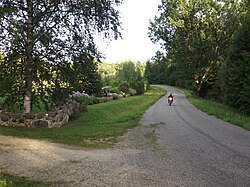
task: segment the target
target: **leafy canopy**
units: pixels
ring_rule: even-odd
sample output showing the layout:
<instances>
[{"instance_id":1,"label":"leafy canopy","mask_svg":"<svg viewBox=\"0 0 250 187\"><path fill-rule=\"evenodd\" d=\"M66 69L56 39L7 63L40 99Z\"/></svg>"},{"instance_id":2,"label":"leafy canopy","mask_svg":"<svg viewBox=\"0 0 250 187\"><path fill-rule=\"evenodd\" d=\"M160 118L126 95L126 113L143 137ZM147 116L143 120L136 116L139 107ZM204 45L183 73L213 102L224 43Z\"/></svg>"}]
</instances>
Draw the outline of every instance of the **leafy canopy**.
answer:
<instances>
[{"instance_id":1,"label":"leafy canopy","mask_svg":"<svg viewBox=\"0 0 250 187\"><path fill-rule=\"evenodd\" d=\"M21 1L15 0L2 0L0 4L0 49L4 54L5 59L1 63L1 73L0 77L1 85L6 89L0 90L0 95L10 97L8 100L13 103L23 99L24 112L30 112L32 102L39 96L49 96L62 88L67 90L68 88L72 89L71 82L82 82L76 79L80 76L72 76L69 69L79 66L73 63L80 63L82 67L77 71L81 74L80 70L86 71L85 67L89 66L95 68L90 62L94 62L94 58L98 59L100 54L95 45L93 38L98 33L102 33L104 37L109 39L121 36L119 30L120 24L118 11L115 9L117 5L121 4L122 0L84 0L74 1L56 0L52 1L28 0ZM83 81L90 81L85 79Z\"/></svg>"},{"instance_id":2,"label":"leafy canopy","mask_svg":"<svg viewBox=\"0 0 250 187\"><path fill-rule=\"evenodd\" d=\"M167 64L172 68L175 67L175 70L169 75L175 79L175 83L179 86L191 88L200 96L206 94L206 88L210 83L210 81L216 79L220 65L225 59L228 49L231 44L233 35L238 28L242 16L245 12L246 8L246 1L239 1L221 0L223 1L205 0L188 1L186 0L162 0L162 3L159 7L160 15L150 22L149 35L153 42L160 42L166 54L166 58L172 65Z\"/></svg>"}]
</instances>

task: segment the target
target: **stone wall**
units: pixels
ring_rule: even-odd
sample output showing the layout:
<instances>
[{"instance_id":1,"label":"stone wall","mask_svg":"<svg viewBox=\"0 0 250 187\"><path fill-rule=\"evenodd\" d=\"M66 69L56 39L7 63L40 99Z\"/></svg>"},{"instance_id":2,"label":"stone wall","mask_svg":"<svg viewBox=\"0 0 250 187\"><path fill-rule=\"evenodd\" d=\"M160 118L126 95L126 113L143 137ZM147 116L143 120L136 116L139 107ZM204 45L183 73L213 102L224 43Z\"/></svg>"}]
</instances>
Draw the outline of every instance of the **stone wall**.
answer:
<instances>
[{"instance_id":1,"label":"stone wall","mask_svg":"<svg viewBox=\"0 0 250 187\"><path fill-rule=\"evenodd\" d=\"M6 126L19 127L43 128L47 128L60 127L65 124L69 122L69 117L76 112L82 111L83 110L83 106L79 103L73 100L70 100L69 102L63 103L60 104L52 107L51 111L49 111L45 113L30 113L26 114L22 113L11 113L4 110L0 110L0 125Z\"/></svg>"}]
</instances>

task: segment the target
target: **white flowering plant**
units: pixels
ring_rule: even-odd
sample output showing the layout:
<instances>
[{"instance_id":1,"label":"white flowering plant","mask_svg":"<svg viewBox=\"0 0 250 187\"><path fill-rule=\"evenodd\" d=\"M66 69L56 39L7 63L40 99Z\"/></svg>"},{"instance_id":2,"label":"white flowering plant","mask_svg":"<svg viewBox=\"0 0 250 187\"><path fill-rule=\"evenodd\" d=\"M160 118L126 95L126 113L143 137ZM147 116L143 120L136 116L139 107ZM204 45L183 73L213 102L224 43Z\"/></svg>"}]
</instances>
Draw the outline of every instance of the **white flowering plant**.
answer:
<instances>
[{"instance_id":1,"label":"white flowering plant","mask_svg":"<svg viewBox=\"0 0 250 187\"><path fill-rule=\"evenodd\" d=\"M88 105L90 96L86 93L85 92L84 90L83 92L77 91L73 91L72 94L69 95L70 98L73 99L82 104Z\"/></svg>"}]
</instances>

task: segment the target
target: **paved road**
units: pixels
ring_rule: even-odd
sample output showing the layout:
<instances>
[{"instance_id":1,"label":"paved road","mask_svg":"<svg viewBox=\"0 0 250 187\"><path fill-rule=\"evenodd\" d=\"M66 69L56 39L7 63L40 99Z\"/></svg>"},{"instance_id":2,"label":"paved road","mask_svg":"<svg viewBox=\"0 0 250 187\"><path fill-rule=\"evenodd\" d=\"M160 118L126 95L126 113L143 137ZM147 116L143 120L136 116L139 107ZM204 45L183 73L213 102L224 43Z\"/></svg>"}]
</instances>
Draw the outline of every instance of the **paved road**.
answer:
<instances>
[{"instance_id":1,"label":"paved road","mask_svg":"<svg viewBox=\"0 0 250 187\"><path fill-rule=\"evenodd\" d=\"M166 96L161 99L147 111L141 120L140 125L134 129L128 131L120 140L116 147L111 149L99 150L92 150L55 144L43 141L0 136L0 171L8 172L13 174L27 177L34 180L40 180L52 182L56 186L93 187L91 186L106 187L181 187L185 186L190 187L250 187L250 132L217 119L213 116L209 116L199 111L188 102L183 94L173 88L165 86L160 86L166 89L174 95L174 101L173 106L168 106Z\"/></svg>"},{"instance_id":2,"label":"paved road","mask_svg":"<svg viewBox=\"0 0 250 187\"><path fill-rule=\"evenodd\" d=\"M169 164L176 169L173 173L173 178L176 179L177 186L246 186L250 187L250 132L239 127L234 126L230 124L217 119L198 110L190 104L182 93L173 88L165 86L160 87L167 89L169 93L173 93L174 97L174 102L172 107L168 106L166 102L166 98L162 98L158 103L151 107L144 117L145 124L160 124L156 130L158 140L157 142L160 149L165 153L164 157L173 161L174 162ZM177 181L180 176L179 183ZM167 170L162 170L163 173Z\"/></svg>"}]
</instances>

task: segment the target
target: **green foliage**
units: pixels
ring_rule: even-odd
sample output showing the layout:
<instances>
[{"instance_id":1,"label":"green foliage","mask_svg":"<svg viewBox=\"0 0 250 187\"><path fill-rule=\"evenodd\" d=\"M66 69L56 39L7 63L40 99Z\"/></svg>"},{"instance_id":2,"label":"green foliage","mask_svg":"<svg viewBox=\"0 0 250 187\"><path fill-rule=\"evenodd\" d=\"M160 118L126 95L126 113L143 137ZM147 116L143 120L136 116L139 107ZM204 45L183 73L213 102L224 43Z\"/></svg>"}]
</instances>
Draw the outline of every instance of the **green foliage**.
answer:
<instances>
[{"instance_id":1,"label":"green foliage","mask_svg":"<svg viewBox=\"0 0 250 187\"><path fill-rule=\"evenodd\" d=\"M162 0L162 4L159 8L161 13L159 17L155 17L155 20L150 22L150 37L153 42L161 42L162 48L166 50L166 54L165 58L153 60L154 65L159 69L164 69L160 67L165 64L164 72L165 76L156 73L152 73L151 78L160 75L160 77L154 81L161 83L162 82L188 88L192 88L197 95L202 96L206 95L208 88L212 87L218 77L218 72L221 65L225 60L228 49L231 44L233 34L239 26L242 17L246 11L246 1L231 1L225 0L221 2L210 0L187 1L175 0Z\"/></svg>"},{"instance_id":2,"label":"green foliage","mask_svg":"<svg viewBox=\"0 0 250 187\"><path fill-rule=\"evenodd\" d=\"M132 88L136 90L137 94L142 94L147 90L147 86L148 82L145 80L143 76L144 72L144 65L139 62L125 61L118 64L114 64L102 63L99 66L99 67L98 71L102 78L102 82L107 85L109 85L113 87L116 87L121 91L127 94L129 93L129 88Z\"/></svg>"},{"instance_id":3,"label":"green foliage","mask_svg":"<svg viewBox=\"0 0 250 187\"><path fill-rule=\"evenodd\" d=\"M227 106L220 103L209 100L196 97L192 95L190 91L185 90L185 93L189 101L195 106L201 110L205 112L210 115L216 116L218 118L233 124L244 128L250 130L250 117L245 115L240 112L239 111Z\"/></svg>"},{"instance_id":4,"label":"green foliage","mask_svg":"<svg viewBox=\"0 0 250 187\"><path fill-rule=\"evenodd\" d=\"M116 72L117 64L104 62L102 62L98 64L98 73L100 74L102 82L102 84L107 86L111 85L114 86L118 86L115 82L117 81L115 79L116 75L115 77Z\"/></svg>"},{"instance_id":5,"label":"green foliage","mask_svg":"<svg viewBox=\"0 0 250 187\"><path fill-rule=\"evenodd\" d=\"M13 176L9 174L5 173L0 173L0 187L18 187L41 187L48 186L46 187L53 186L49 183L47 183L31 181L27 179L24 177L19 177Z\"/></svg>"},{"instance_id":6,"label":"green foliage","mask_svg":"<svg viewBox=\"0 0 250 187\"><path fill-rule=\"evenodd\" d=\"M126 94L130 93L129 92L129 86L125 85L120 85L119 88L119 90Z\"/></svg>"},{"instance_id":7,"label":"green foliage","mask_svg":"<svg viewBox=\"0 0 250 187\"><path fill-rule=\"evenodd\" d=\"M20 60L20 55L16 56L12 55L10 60L4 57L4 56L1 52L0 55L0 96L5 98L5 102L4 104L11 108L12 108L15 103L20 103L22 99L22 91L24 87L23 81L22 80L23 76L19 73L22 71L22 60Z\"/></svg>"},{"instance_id":8,"label":"green foliage","mask_svg":"<svg viewBox=\"0 0 250 187\"><path fill-rule=\"evenodd\" d=\"M117 88L111 88L110 91L111 93L115 93L120 94L122 90L121 90Z\"/></svg>"},{"instance_id":9,"label":"green foliage","mask_svg":"<svg viewBox=\"0 0 250 187\"><path fill-rule=\"evenodd\" d=\"M1 62L0 72L3 72L0 77L1 85L12 94L8 94L5 90L0 89L1 95L7 94L8 101L14 103L23 99L24 112L30 112L30 105L37 98L47 100L48 94L53 93L52 99L64 98L64 94L68 94L65 92L60 92L60 88L68 88L73 85L73 86L81 84L90 92L100 89L98 77L92 70L84 80L74 75L71 70L75 70L75 66L82 67L77 72L91 68L86 68L89 64L92 68L93 58L100 58L100 54L97 50L92 36L97 33L102 33L107 38L116 38L120 36L118 29L120 27L119 14L115 9L116 5L120 4L121 0L104 1L98 0L94 1L88 1L82 0L75 3L66 3L63 1L49 1L47 2L31 0L26 2L14 0L15 1L4 1L0 2L0 50L4 52L6 59ZM80 65L72 64L72 60L80 63ZM86 71L79 73L86 76ZM62 94L56 97L57 94ZM92 81L86 80L88 78ZM84 83L78 81L85 81ZM93 83L94 85L88 86Z\"/></svg>"},{"instance_id":10,"label":"green foliage","mask_svg":"<svg viewBox=\"0 0 250 187\"><path fill-rule=\"evenodd\" d=\"M138 62L139 63L135 63L131 61L127 61L122 63L121 63L118 65L118 69L116 74L117 78L117 79L121 84L119 85L119 89L125 93L128 93L129 88L131 88L135 89L138 95L143 94L145 91L145 85L144 87L145 81L142 75L142 65Z\"/></svg>"},{"instance_id":11,"label":"green foliage","mask_svg":"<svg viewBox=\"0 0 250 187\"><path fill-rule=\"evenodd\" d=\"M127 62L120 63L118 66L118 68L116 74L117 78L119 82L128 82L129 84L136 81L138 75L139 76L140 76L138 72L136 70L135 64L131 61L125 61Z\"/></svg>"},{"instance_id":12,"label":"green foliage","mask_svg":"<svg viewBox=\"0 0 250 187\"><path fill-rule=\"evenodd\" d=\"M118 100L119 99L119 95L116 93L114 93L112 94L113 100Z\"/></svg>"},{"instance_id":13,"label":"green foliage","mask_svg":"<svg viewBox=\"0 0 250 187\"><path fill-rule=\"evenodd\" d=\"M225 101L228 105L250 115L249 104L250 89L249 72L250 63L249 50L249 3L247 0L241 1L231 1L227 0L219 1L208 0L200 1L162 0L162 4L160 7L161 14L154 21L150 23L150 37L153 42L162 42L162 48L166 50L166 56L157 52L156 57L160 54L161 58L156 58L146 65L146 75L151 82L156 83L163 83L187 88L193 90L195 95L202 97L206 96L214 100L222 102Z\"/></svg>"},{"instance_id":14,"label":"green foliage","mask_svg":"<svg viewBox=\"0 0 250 187\"><path fill-rule=\"evenodd\" d=\"M80 92L85 91L87 94L92 95L100 96L101 94L102 87L101 78L97 71L98 67L98 62L97 62L92 58L94 57L89 56L86 54L82 53L80 56L76 56L73 60L72 74L71 76L75 77L69 80L69 81L72 88Z\"/></svg>"},{"instance_id":15,"label":"green foliage","mask_svg":"<svg viewBox=\"0 0 250 187\"><path fill-rule=\"evenodd\" d=\"M161 88L152 87L149 91L142 95L138 96L130 97L122 99L99 104L97 105L92 105L88 106L88 112L84 112L79 114L77 119L72 121L67 125L60 128L46 129L36 129L18 128L6 127L0 126L0 134L4 135L8 135L31 138L38 139L44 139L60 143L77 145L81 146L98 147L109 147L113 145L118 139L127 129L132 128L138 125L138 122L141 116L145 111L150 106L154 103L161 97L166 94L165 90L159 89Z\"/></svg>"},{"instance_id":16,"label":"green foliage","mask_svg":"<svg viewBox=\"0 0 250 187\"><path fill-rule=\"evenodd\" d=\"M137 94L137 91L134 89L130 88L128 93L129 93L130 96L133 96Z\"/></svg>"},{"instance_id":17,"label":"green foliage","mask_svg":"<svg viewBox=\"0 0 250 187\"><path fill-rule=\"evenodd\" d=\"M88 95L83 95L81 96L72 98L81 104L89 105L88 104L90 103L90 99Z\"/></svg>"},{"instance_id":18,"label":"green foliage","mask_svg":"<svg viewBox=\"0 0 250 187\"><path fill-rule=\"evenodd\" d=\"M151 61L147 61L145 66L145 70L144 77L147 81L148 79L149 84L151 84L155 82L153 79L152 69L153 71L152 66L150 62Z\"/></svg>"},{"instance_id":19,"label":"green foliage","mask_svg":"<svg viewBox=\"0 0 250 187\"><path fill-rule=\"evenodd\" d=\"M156 52L156 55L151 59L153 60L149 61L146 62L145 73L144 77L148 80L150 84L154 83L161 84L165 84L167 83L169 78L168 75L170 74L169 71L167 63L168 63L167 59L165 58L163 53L161 52Z\"/></svg>"},{"instance_id":20,"label":"green foliage","mask_svg":"<svg viewBox=\"0 0 250 187\"><path fill-rule=\"evenodd\" d=\"M249 33L250 27L250 9L242 26L239 30L234 39L233 44L229 53L225 68L225 100L226 104L243 112L250 115L250 72L250 31Z\"/></svg>"},{"instance_id":21,"label":"green foliage","mask_svg":"<svg viewBox=\"0 0 250 187\"><path fill-rule=\"evenodd\" d=\"M92 57L87 57L83 54L80 56L75 58L73 62L60 64L61 65L54 64L50 64L47 62L39 62L39 69L38 69L32 85L33 89L32 98L32 108L39 107L43 105L45 110L49 110L52 103L56 103L58 102L65 101L72 92L76 90L85 91L90 94L101 95L101 80L97 72L97 64ZM11 111L20 112L22 107L23 93L24 83L19 75L23 74L22 73L21 66L22 61L13 59L9 61L3 58L0 62L0 67L3 71L0 75L0 89L1 87L0 96L5 97L5 101L4 105Z\"/></svg>"},{"instance_id":22,"label":"green foliage","mask_svg":"<svg viewBox=\"0 0 250 187\"><path fill-rule=\"evenodd\" d=\"M145 91L145 83L142 79L141 81L136 81L138 82L133 83L131 87L135 89L136 90L136 94L139 95L143 94Z\"/></svg>"}]
</instances>

